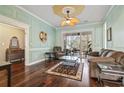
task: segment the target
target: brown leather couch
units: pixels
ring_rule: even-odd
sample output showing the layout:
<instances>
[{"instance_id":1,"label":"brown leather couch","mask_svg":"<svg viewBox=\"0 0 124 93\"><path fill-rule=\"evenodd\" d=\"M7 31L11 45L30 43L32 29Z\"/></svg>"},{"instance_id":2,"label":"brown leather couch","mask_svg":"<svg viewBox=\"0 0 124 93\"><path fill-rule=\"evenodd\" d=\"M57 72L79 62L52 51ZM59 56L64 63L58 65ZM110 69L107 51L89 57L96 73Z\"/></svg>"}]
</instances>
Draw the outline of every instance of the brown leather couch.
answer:
<instances>
[{"instance_id":1,"label":"brown leather couch","mask_svg":"<svg viewBox=\"0 0 124 93\"><path fill-rule=\"evenodd\" d=\"M88 59L88 60L90 64L90 71L91 75L90 73L91 77L92 78L97 78L98 74L97 64L95 63L100 62L110 62L114 64L119 64L124 65L124 52L118 51L107 49L100 49L102 50L98 53L99 52L95 52L91 53L91 54ZM113 80L117 80L121 77L119 77L108 75L102 75L102 78L105 79Z\"/></svg>"}]
</instances>

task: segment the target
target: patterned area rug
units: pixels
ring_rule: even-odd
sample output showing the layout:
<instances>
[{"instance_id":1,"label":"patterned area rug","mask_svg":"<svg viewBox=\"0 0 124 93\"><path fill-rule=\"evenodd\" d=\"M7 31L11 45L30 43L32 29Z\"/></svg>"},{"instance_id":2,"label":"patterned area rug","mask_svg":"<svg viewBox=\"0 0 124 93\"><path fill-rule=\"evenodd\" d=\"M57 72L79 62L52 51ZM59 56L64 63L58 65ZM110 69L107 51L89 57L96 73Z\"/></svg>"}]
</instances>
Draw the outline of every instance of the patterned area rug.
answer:
<instances>
[{"instance_id":1,"label":"patterned area rug","mask_svg":"<svg viewBox=\"0 0 124 93\"><path fill-rule=\"evenodd\" d=\"M46 71L46 73L54 75L62 76L68 78L74 79L77 80L81 80L82 79L83 67L83 63L79 63L75 66L64 65L63 62L61 62L57 64L51 68Z\"/></svg>"}]
</instances>

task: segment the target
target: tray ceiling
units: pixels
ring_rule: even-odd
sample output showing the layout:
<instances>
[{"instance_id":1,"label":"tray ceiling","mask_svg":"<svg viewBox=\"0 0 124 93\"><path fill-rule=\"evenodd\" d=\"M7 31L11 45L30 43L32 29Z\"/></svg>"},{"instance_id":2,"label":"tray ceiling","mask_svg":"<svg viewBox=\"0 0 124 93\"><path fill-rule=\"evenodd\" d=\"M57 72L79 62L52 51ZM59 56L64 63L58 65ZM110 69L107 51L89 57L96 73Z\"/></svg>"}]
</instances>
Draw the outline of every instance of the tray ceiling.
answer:
<instances>
[{"instance_id":1,"label":"tray ceiling","mask_svg":"<svg viewBox=\"0 0 124 93\"><path fill-rule=\"evenodd\" d=\"M86 5L84 9L81 14L76 17L80 19L80 24L83 23L89 23L98 22L102 22L110 7L110 5ZM44 20L53 25L57 27L60 27L60 23L62 18L59 16L55 15L52 9L53 5L22 5L19 7L21 7L34 14Z\"/></svg>"}]
</instances>

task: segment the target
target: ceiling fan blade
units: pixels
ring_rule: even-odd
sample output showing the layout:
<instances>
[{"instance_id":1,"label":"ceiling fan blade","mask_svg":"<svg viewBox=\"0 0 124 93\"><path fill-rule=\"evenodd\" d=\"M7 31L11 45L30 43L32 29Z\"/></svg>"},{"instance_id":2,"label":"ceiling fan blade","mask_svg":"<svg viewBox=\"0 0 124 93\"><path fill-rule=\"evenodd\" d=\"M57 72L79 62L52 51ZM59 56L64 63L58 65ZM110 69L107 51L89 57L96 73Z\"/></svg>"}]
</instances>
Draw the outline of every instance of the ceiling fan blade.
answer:
<instances>
[{"instance_id":1,"label":"ceiling fan blade","mask_svg":"<svg viewBox=\"0 0 124 93\"><path fill-rule=\"evenodd\" d=\"M72 18L70 21L74 23L79 23L80 22L78 18Z\"/></svg>"},{"instance_id":2,"label":"ceiling fan blade","mask_svg":"<svg viewBox=\"0 0 124 93\"><path fill-rule=\"evenodd\" d=\"M72 22L69 23L70 26L74 26L76 24Z\"/></svg>"},{"instance_id":3,"label":"ceiling fan blade","mask_svg":"<svg viewBox=\"0 0 124 93\"><path fill-rule=\"evenodd\" d=\"M62 21L61 24L61 26L65 26L66 25L66 21Z\"/></svg>"}]
</instances>

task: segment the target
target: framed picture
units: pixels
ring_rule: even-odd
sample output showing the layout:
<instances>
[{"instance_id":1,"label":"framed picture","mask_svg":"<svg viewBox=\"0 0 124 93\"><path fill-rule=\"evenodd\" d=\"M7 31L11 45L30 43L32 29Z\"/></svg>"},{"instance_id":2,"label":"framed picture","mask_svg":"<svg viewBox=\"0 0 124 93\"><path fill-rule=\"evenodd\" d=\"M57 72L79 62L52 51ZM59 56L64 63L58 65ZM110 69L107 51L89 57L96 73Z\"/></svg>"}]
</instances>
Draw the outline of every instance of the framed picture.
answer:
<instances>
[{"instance_id":1,"label":"framed picture","mask_svg":"<svg viewBox=\"0 0 124 93\"><path fill-rule=\"evenodd\" d=\"M107 41L112 41L112 28L111 27L107 29Z\"/></svg>"}]
</instances>

